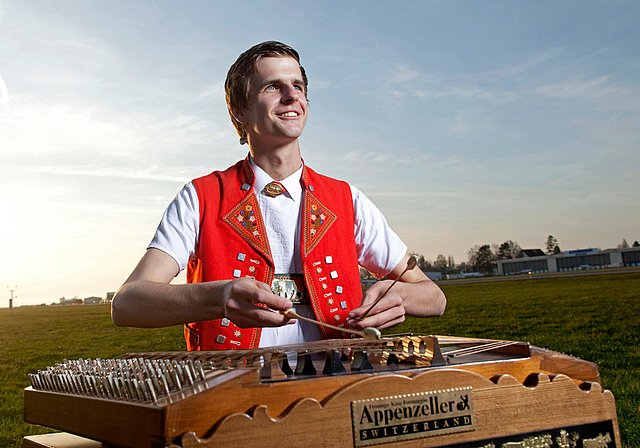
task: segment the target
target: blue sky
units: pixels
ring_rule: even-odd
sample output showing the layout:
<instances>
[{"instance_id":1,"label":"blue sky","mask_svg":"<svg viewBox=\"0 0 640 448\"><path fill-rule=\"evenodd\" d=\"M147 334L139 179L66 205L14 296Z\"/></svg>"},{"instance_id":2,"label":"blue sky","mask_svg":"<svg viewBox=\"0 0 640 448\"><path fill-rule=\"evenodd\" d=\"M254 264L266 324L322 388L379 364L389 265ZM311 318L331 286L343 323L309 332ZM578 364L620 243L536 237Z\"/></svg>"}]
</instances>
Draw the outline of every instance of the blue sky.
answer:
<instances>
[{"instance_id":1,"label":"blue sky","mask_svg":"<svg viewBox=\"0 0 640 448\"><path fill-rule=\"evenodd\" d=\"M439 253L464 262L471 246L515 240L524 248L542 248L548 234L554 235L564 250L593 247L608 248L639 239L640 153L640 2L550 1L295 2L29 1L0 0L0 285L19 285L17 304L50 303L62 297L101 295L118 288L142 255L167 204L186 181L216 169L224 169L245 155L227 115L222 86L226 72L239 53L261 41L275 39L296 47L309 76L310 118L300 143L306 163L319 172L352 182L376 203L411 250L434 260Z\"/></svg>"}]
</instances>

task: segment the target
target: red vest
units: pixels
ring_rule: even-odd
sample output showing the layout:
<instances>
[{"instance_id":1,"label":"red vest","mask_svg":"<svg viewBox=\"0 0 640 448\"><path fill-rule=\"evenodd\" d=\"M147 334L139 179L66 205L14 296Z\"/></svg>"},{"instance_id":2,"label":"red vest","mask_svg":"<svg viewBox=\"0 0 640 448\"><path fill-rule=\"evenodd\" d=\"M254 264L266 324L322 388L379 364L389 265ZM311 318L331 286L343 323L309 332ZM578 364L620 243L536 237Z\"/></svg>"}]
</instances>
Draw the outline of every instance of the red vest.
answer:
<instances>
[{"instance_id":1,"label":"red vest","mask_svg":"<svg viewBox=\"0 0 640 448\"><path fill-rule=\"evenodd\" d=\"M253 173L246 159L224 171L217 171L193 181L198 195L200 216L200 235L196 259L189 262L187 269L187 282L192 283L230 279L248 276L270 285L274 275L274 265L262 215L253 188ZM350 188L347 183L320 175L305 166L302 175L304 198L301 222L301 240L300 251L306 287L317 319L340 327L345 326L348 312L360 305L362 295L354 234L354 211ZM261 328L241 329L227 319L214 320L185 324L185 336L188 350L255 349L260 342ZM325 338L346 337L344 333L321 327Z\"/></svg>"}]
</instances>

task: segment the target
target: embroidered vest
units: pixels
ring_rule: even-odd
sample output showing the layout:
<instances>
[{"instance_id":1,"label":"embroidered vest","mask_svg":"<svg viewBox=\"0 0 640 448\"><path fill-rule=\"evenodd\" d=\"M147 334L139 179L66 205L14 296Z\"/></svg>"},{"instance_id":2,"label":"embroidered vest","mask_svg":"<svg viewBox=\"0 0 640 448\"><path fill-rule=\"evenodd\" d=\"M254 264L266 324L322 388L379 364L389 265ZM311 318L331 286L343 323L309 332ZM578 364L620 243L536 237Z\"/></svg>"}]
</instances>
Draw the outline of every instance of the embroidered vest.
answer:
<instances>
[{"instance_id":1,"label":"embroidered vest","mask_svg":"<svg viewBox=\"0 0 640 448\"><path fill-rule=\"evenodd\" d=\"M193 181L198 195L200 210L200 235L197 258L189 262L187 269L187 282L192 283L248 277L271 285L274 274L274 265L264 223L256 196L252 188L254 175L246 158L223 172L217 171ZM350 188L347 183L320 175L305 166L302 173L303 203L300 251L305 282L316 318L336 326L345 326L348 312L360 305L362 295L354 234L354 211ZM228 319L185 324L185 336L188 350L248 349L259 347L261 328L241 329ZM321 327L324 338L342 338L347 334Z\"/></svg>"}]
</instances>

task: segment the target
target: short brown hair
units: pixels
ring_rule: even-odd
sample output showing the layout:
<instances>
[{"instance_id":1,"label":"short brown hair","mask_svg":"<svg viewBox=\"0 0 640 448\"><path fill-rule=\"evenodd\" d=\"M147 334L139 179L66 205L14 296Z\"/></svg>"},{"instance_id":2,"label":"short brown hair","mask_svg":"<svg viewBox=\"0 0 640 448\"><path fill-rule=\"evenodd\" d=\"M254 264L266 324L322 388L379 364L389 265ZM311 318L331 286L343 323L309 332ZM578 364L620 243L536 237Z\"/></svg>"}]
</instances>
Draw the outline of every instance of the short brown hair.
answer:
<instances>
[{"instance_id":1,"label":"short brown hair","mask_svg":"<svg viewBox=\"0 0 640 448\"><path fill-rule=\"evenodd\" d=\"M258 60L264 57L292 57L298 62L304 82L305 92L307 96L308 80L304 69L300 64L300 58L298 52L288 45L274 41L266 41L252 47L240 55L235 62L229 69L225 83L225 90L226 100L231 119L240 137L243 137L243 126L233 115L232 108L242 112L246 111L250 105L250 94L251 90L250 79L255 70Z\"/></svg>"}]
</instances>

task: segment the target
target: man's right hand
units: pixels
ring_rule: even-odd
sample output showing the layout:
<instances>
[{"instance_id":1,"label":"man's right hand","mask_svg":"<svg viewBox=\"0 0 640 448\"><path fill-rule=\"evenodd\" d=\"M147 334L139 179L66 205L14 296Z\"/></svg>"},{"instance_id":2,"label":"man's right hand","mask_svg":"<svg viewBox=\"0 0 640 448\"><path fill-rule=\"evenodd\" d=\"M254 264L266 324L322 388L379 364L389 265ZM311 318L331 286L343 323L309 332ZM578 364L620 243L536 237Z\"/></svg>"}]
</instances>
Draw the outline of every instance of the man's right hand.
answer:
<instances>
[{"instance_id":1,"label":"man's right hand","mask_svg":"<svg viewBox=\"0 0 640 448\"><path fill-rule=\"evenodd\" d=\"M223 305L223 315L241 328L258 327L273 327L294 322L277 311L286 310L293 306L292 302L274 294L266 284L249 278L241 278L234 280L228 281L224 288Z\"/></svg>"},{"instance_id":2,"label":"man's right hand","mask_svg":"<svg viewBox=\"0 0 640 448\"><path fill-rule=\"evenodd\" d=\"M292 308L291 302L272 293L268 285L249 278L244 278L191 284L171 285L171 280L179 273L179 267L171 256L160 250L151 248L147 251L130 276L117 292L112 303L112 320L118 326L151 327L161 327L217 319L226 317L242 328L285 325L294 322L277 311Z\"/></svg>"}]
</instances>

